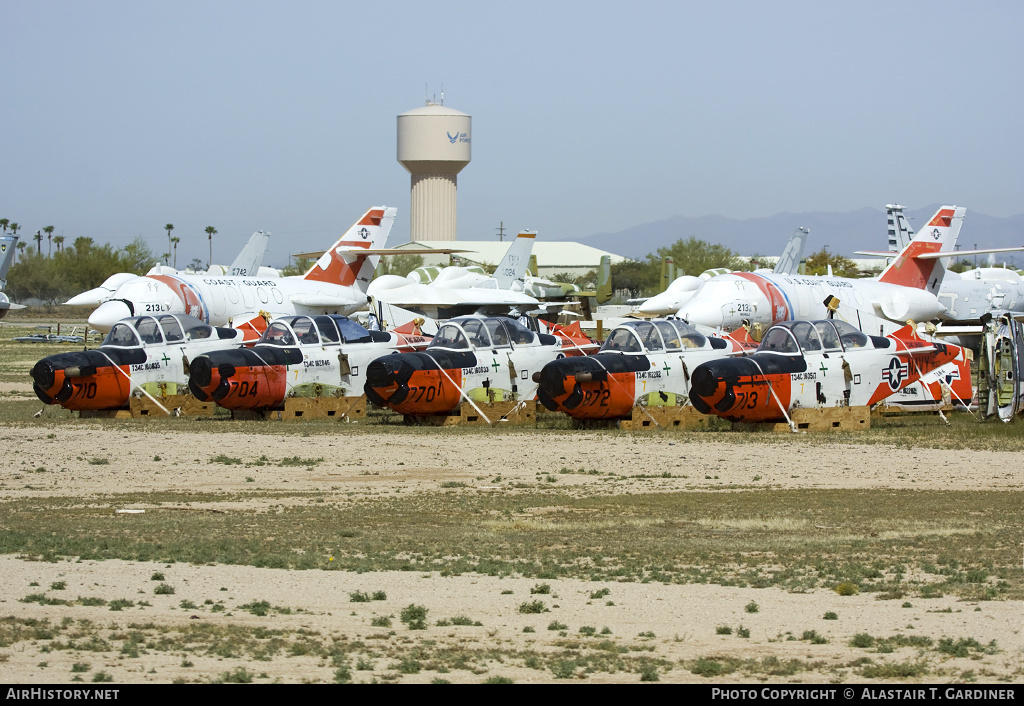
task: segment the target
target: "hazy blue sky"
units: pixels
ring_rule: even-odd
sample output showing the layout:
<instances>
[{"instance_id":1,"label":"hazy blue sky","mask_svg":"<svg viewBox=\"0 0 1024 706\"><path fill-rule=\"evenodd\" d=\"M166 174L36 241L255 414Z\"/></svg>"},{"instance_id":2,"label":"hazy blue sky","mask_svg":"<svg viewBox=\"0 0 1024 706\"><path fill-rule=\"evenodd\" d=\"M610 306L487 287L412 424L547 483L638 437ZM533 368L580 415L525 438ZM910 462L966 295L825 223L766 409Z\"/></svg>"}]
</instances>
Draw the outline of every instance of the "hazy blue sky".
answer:
<instances>
[{"instance_id":1,"label":"hazy blue sky","mask_svg":"<svg viewBox=\"0 0 1024 706\"><path fill-rule=\"evenodd\" d=\"M423 105L426 92L473 116L473 162L459 175L459 238L490 239L501 220L511 232L528 227L558 238L587 236L678 215L766 216L783 211L846 211L898 200L911 208L944 201L1000 217L1024 212L1024 154L1020 39L1024 2L514 2L204 2L0 0L0 215L22 224L24 237L49 224L70 239L84 234L119 246L142 234L157 255L166 249L165 222L180 236L179 264L207 256L206 225L216 226L214 261L228 262L253 229L272 231L271 263L282 263L286 253L325 247L371 204L399 207L392 243L408 240L409 176L396 161L396 114Z\"/></svg>"}]
</instances>

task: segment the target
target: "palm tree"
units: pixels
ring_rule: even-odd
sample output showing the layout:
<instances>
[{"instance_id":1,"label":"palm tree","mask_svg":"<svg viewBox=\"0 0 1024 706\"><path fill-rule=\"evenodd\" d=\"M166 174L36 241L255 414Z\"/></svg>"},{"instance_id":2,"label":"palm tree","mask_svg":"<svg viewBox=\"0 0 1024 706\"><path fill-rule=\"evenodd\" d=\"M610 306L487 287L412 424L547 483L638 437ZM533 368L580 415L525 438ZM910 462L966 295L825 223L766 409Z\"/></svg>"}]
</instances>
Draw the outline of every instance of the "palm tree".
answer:
<instances>
[{"instance_id":1,"label":"palm tree","mask_svg":"<svg viewBox=\"0 0 1024 706\"><path fill-rule=\"evenodd\" d=\"M209 259L207 265L208 270L212 262L212 236L218 232L213 226L208 226L204 231L208 234L209 246Z\"/></svg>"},{"instance_id":2,"label":"palm tree","mask_svg":"<svg viewBox=\"0 0 1024 706\"><path fill-rule=\"evenodd\" d=\"M1 218L3 219L0 219L0 227L2 227L4 234L6 234L8 227L10 223L9 219L5 218Z\"/></svg>"},{"instance_id":3,"label":"palm tree","mask_svg":"<svg viewBox=\"0 0 1024 706\"><path fill-rule=\"evenodd\" d=\"M20 261L23 262L25 257L25 251L27 244L23 241L17 243L17 246L20 251L21 258Z\"/></svg>"},{"instance_id":4,"label":"palm tree","mask_svg":"<svg viewBox=\"0 0 1024 706\"><path fill-rule=\"evenodd\" d=\"M53 241L57 246L57 250L59 254L62 250L62 246L65 238L62 234L58 236L54 236Z\"/></svg>"},{"instance_id":5,"label":"palm tree","mask_svg":"<svg viewBox=\"0 0 1024 706\"><path fill-rule=\"evenodd\" d=\"M168 223L163 227L167 232L169 241L168 256L172 249L171 236L171 232L174 228L174 224Z\"/></svg>"},{"instance_id":6,"label":"palm tree","mask_svg":"<svg viewBox=\"0 0 1024 706\"><path fill-rule=\"evenodd\" d=\"M40 230L38 230L33 238L37 241L37 254L41 255L41 245L42 235Z\"/></svg>"},{"instance_id":7,"label":"palm tree","mask_svg":"<svg viewBox=\"0 0 1024 706\"><path fill-rule=\"evenodd\" d=\"M52 234L56 227L50 225L43 228L43 231L47 234L48 246L48 257L52 256Z\"/></svg>"},{"instance_id":8,"label":"palm tree","mask_svg":"<svg viewBox=\"0 0 1024 706\"><path fill-rule=\"evenodd\" d=\"M15 222L16 223L10 223L8 227L9 227L12 233L12 235L16 235L18 230L21 228L19 224Z\"/></svg>"},{"instance_id":9,"label":"palm tree","mask_svg":"<svg viewBox=\"0 0 1024 706\"><path fill-rule=\"evenodd\" d=\"M180 241L180 237L174 237L170 239L173 246L173 266L176 270L177 265L176 264L176 255L177 245Z\"/></svg>"}]
</instances>

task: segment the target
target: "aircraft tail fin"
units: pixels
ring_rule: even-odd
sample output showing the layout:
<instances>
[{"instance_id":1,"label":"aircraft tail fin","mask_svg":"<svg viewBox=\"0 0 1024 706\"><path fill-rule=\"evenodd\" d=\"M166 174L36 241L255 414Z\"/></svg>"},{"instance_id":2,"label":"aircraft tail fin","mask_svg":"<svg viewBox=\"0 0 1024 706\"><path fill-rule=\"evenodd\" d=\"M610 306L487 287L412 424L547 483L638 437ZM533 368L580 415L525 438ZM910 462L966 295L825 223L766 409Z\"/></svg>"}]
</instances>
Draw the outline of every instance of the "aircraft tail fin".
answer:
<instances>
[{"instance_id":1,"label":"aircraft tail fin","mask_svg":"<svg viewBox=\"0 0 1024 706\"><path fill-rule=\"evenodd\" d=\"M13 261L18 237L14 235L2 235L0 238L0 290L6 286L6 281L7 273Z\"/></svg>"},{"instance_id":2,"label":"aircraft tail fin","mask_svg":"<svg viewBox=\"0 0 1024 706\"><path fill-rule=\"evenodd\" d=\"M941 258L928 257L935 253L953 251L966 211L964 207L942 206L939 210L885 269L879 278L880 282L900 285L925 290L933 294L937 294L945 273L945 268L941 263Z\"/></svg>"},{"instance_id":3,"label":"aircraft tail fin","mask_svg":"<svg viewBox=\"0 0 1024 706\"><path fill-rule=\"evenodd\" d=\"M367 287L372 279L380 256L361 253L360 251L384 248L398 209L381 206L370 209L337 241L330 247L304 275L303 279L347 286L356 286L365 293Z\"/></svg>"},{"instance_id":4,"label":"aircraft tail fin","mask_svg":"<svg viewBox=\"0 0 1024 706\"><path fill-rule=\"evenodd\" d=\"M661 276L660 291L662 292L666 291L669 286L676 278L676 269L673 257L666 257L662 259L661 268Z\"/></svg>"},{"instance_id":5,"label":"aircraft tail fin","mask_svg":"<svg viewBox=\"0 0 1024 706\"><path fill-rule=\"evenodd\" d=\"M796 229L788 242L773 271L776 274L782 274L791 275L796 274L800 265L806 239L809 233L807 228L800 227Z\"/></svg>"},{"instance_id":6,"label":"aircraft tail fin","mask_svg":"<svg viewBox=\"0 0 1024 706\"><path fill-rule=\"evenodd\" d=\"M914 238L914 231L910 227L908 222L903 212L904 206L897 204L887 204L886 207L888 226L888 248L890 252L897 253L904 249Z\"/></svg>"},{"instance_id":7,"label":"aircraft tail fin","mask_svg":"<svg viewBox=\"0 0 1024 706\"><path fill-rule=\"evenodd\" d=\"M598 279L596 291L596 300L598 304L603 304L610 300L613 295L613 291L611 279L611 269L610 256L606 255L602 255L600 259L600 264L598 270Z\"/></svg>"},{"instance_id":8,"label":"aircraft tail fin","mask_svg":"<svg viewBox=\"0 0 1024 706\"><path fill-rule=\"evenodd\" d=\"M536 254L530 254L529 264L527 270L528 274L534 277L539 277L538 270L537 258Z\"/></svg>"},{"instance_id":9,"label":"aircraft tail fin","mask_svg":"<svg viewBox=\"0 0 1024 706\"><path fill-rule=\"evenodd\" d=\"M255 231L230 266L228 274L235 276L248 276L253 277L257 276L268 246L270 233L262 231Z\"/></svg>"},{"instance_id":10,"label":"aircraft tail fin","mask_svg":"<svg viewBox=\"0 0 1024 706\"><path fill-rule=\"evenodd\" d=\"M524 231L519 233L498 265L493 275L499 289L509 289L514 281L523 280L530 260L531 253L536 236L536 231Z\"/></svg>"}]
</instances>

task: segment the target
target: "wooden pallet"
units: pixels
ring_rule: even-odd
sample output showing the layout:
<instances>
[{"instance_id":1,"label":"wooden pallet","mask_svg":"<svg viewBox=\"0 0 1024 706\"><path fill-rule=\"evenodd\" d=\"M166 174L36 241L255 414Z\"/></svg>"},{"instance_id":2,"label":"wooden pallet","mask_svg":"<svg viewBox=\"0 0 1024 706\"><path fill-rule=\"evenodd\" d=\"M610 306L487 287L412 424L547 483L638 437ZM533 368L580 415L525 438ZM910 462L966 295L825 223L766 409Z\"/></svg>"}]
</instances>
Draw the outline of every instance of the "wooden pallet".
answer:
<instances>
[{"instance_id":1,"label":"wooden pallet","mask_svg":"<svg viewBox=\"0 0 1024 706\"><path fill-rule=\"evenodd\" d=\"M120 410L79 410L79 419L131 419L132 415L130 410L118 409Z\"/></svg>"},{"instance_id":2,"label":"wooden pallet","mask_svg":"<svg viewBox=\"0 0 1024 706\"><path fill-rule=\"evenodd\" d=\"M630 419L624 419L619 422L619 429L636 431L647 429L687 429L707 427L709 418L698 412L693 406L634 406Z\"/></svg>"},{"instance_id":3,"label":"wooden pallet","mask_svg":"<svg viewBox=\"0 0 1024 706\"><path fill-rule=\"evenodd\" d=\"M870 429L871 419L870 408L866 406L850 407L814 408L797 409L789 414L798 431L816 432L829 431L865 431ZM737 431L765 431L777 433L791 433L788 423L750 423L734 422L731 427Z\"/></svg>"},{"instance_id":4,"label":"wooden pallet","mask_svg":"<svg viewBox=\"0 0 1024 706\"><path fill-rule=\"evenodd\" d=\"M159 403L172 414L176 408L181 416L213 416L216 406L213 401L202 402L189 393L184 395L169 395L155 398ZM145 396L130 398L130 413L133 418L148 417L165 417L169 414L155 404L153 400Z\"/></svg>"},{"instance_id":5,"label":"wooden pallet","mask_svg":"<svg viewBox=\"0 0 1024 706\"><path fill-rule=\"evenodd\" d=\"M283 409L266 411L247 417L237 412L233 414L233 418L263 418L284 421L324 420L345 421L356 419L362 419L366 417L366 399L365 394L357 397L294 397L285 399Z\"/></svg>"},{"instance_id":6,"label":"wooden pallet","mask_svg":"<svg viewBox=\"0 0 1024 706\"><path fill-rule=\"evenodd\" d=\"M493 426L506 425L536 425L536 401L531 400L524 402L507 401L490 403L477 402L476 406L483 412L484 417L469 403L463 402L457 414L439 415L405 416L406 422L412 424L434 426L487 426L489 421Z\"/></svg>"}]
</instances>

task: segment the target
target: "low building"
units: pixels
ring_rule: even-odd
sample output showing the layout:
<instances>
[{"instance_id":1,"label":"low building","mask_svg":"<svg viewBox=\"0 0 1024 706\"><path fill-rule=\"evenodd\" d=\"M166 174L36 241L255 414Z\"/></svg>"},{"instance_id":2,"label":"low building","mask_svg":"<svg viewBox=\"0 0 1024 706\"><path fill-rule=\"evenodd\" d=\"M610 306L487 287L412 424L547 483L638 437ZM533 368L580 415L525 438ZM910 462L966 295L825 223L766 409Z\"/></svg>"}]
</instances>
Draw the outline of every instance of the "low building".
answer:
<instances>
[{"instance_id":1,"label":"low building","mask_svg":"<svg viewBox=\"0 0 1024 706\"><path fill-rule=\"evenodd\" d=\"M556 274L569 273L575 276L582 276L599 267L601 256L608 255L613 265L629 259L624 257L576 242L566 241L538 241L534 243L532 254L536 256L540 277L549 278ZM467 251L450 256L453 264L496 266L502 259L515 236L503 241L455 241L444 243L443 246ZM418 249L427 249L440 246L438 242L413 241L396 246L394 250L407 250L412 254ZM449 265L449 255L435 254L425 254L424 265ZM460 262L456 262L453 258L459 258Z\"/></svg>"}]
</instances>

